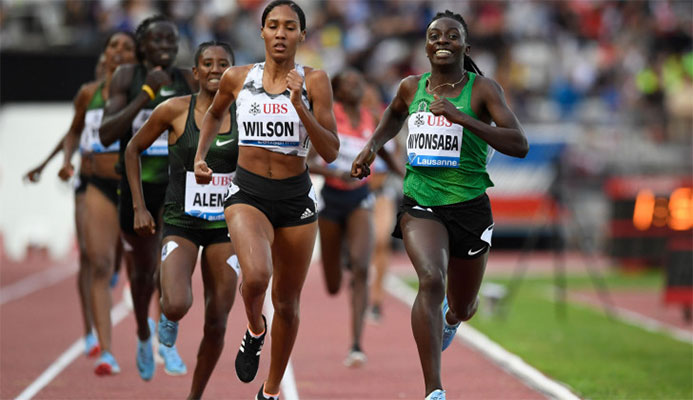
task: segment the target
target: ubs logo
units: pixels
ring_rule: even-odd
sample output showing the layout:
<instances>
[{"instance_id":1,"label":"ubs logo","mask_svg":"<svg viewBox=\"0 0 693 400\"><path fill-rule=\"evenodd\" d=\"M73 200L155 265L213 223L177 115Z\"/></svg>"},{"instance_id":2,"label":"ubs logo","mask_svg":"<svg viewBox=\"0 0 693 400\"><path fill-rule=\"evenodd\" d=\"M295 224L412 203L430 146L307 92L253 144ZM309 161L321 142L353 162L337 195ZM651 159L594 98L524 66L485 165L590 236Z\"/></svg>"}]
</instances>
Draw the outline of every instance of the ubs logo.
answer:
<instances>
[{"instance_id":1,"label":"ubs logo","mask_svg":"<svg viewBox=\"0 0 693 400\"><path fill-rule=\"evenodd\" d=\"M416 115L414 123L415 126L418 127L422 126L424 123L423 119L423 115L419 114L417 115Z\"/></svg>"},{"instance_id":2,"label":"ubs logo","mask_svg":"<svg viewBox=\"0 0 693 400\"><path fill-rule=\"evenodd\" d=\"M250 108L249 113L253 115L256 115L260 113L260 108L258 103L253 103Z\"/></svg>"}]
</instances>

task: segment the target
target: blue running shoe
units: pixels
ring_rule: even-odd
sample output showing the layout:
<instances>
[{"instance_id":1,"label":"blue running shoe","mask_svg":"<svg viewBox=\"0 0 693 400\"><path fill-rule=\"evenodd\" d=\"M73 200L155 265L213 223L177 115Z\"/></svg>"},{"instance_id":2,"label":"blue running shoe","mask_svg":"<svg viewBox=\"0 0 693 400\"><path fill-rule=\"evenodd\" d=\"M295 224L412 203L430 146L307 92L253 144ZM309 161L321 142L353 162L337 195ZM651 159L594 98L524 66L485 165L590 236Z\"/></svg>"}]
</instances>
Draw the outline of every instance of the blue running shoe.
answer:
<instances>
[{"instance_id":1,"label":"blue running shoe","mask_svg":"<svg viewBox=\"0 0 693 400\"><path fill-rule=\"evenodd\" d=\"M178 330L178 322L174 322L167 319L163 313L161 313L158 329L158 338L160 343L169 347L173 347L176 341Z\"/></svg>"},{"instance_id":2,"label":"blue running shoe","mask_svg":"<svg viewBox=\"0 0 693 400\"><path fill-rule=\"evenodd\" d=\"M453 340L456 334L457 330L461 323L461 321L452 326L448 324L445 316L449 308L448 304L447 295L444 299L442 308L443 320L443 328L442 347L442 351L449 347ZM444 393L442 398L444 399Z\"/></svg>"},{"instance_id":3,"label":"blue running shoe","mask_svg":"<svg viewBox=\"0 0 693 400\"><path fill-rule=\"evenodd\" d=\"M99 376L112 375L120 373L120 368L118 364L113 356L110 352L103 352L100 357L97 361L95 365L95 374Z\"/></svg>"},{"instance_id":4,"label":"blue running shoe","mask_svg":"<svg viewBox=\"0 0 693 400\"><path fill-rule=\"evenodd\" d=\"M158 351L159 355L163 358L164 362L164 369L167 374L173 376L185 375L187 372L187 368L185 364L179 355L177 350L175 346L167 346L162 343L159 347Z\"/></svg>"},{"instance_id":5,"label":"blue running shoe","mask_svg":"<svg viewBox=\"0 0 693 400\"><path fill-rule=\"evenodd\" d=\"M150 337L144 341L137 340L136 365L141 378L147 382L153 378L155 367L152 345L152 336L155 331L155 322L149 317L148 322L150 333Z\"/></svg>"},{"instance_id":6,"label":"blue running shoe","mask_svg":"<svg viewBox=\"0 0 693 400\"><path fill-rule=\"evenodd\" d=\"M436 389L428 395L425 399L426 400L446 400L446 395L444 390L440 389Z\"/></svg>"},{"instance_id":7,"label":"blue running shoe","mask_svg":"<svg viewBox=\"0 0 693 400\"><path fill-rule=\"evenodd\" d=\"M100 346L98 341L95 335L91 332L84 337L85 345L85 355L88 357L94 357L100 354Z\"/></svg>"}]
</instances>

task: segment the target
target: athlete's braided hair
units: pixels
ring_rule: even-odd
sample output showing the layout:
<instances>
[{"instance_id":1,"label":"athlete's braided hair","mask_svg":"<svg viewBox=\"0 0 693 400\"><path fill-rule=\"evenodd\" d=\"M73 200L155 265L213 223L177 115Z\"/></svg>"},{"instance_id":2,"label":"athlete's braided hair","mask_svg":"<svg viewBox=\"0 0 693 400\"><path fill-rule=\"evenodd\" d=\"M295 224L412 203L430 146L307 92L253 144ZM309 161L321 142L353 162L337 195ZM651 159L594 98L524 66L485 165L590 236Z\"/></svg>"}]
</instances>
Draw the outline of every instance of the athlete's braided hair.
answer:
<instances>
[{"instance_id":1,"label":"athlete's braided hair","mask_svg":"<svg viewBox=\"0 0 693 400\"><path fill-rule=\"evenodd\" d=\"M231 47L228 43L221 41L211 40L213 41L202 42L198 47L194 55L194 63L197 68L199 64L199 58L203 51L210 47L214 47L216 46L221 47L227 52L230 57L231 61L231 65L235 65L235 56L233 51Z\"/></svg>"},{"instance_id":2,"label":"athlete's braided hair","mask_svg":"<svg viewBox=\"0 0 693 400\"><path fill-rule=\"evenodd\" d=\"M140 44L141 45L147 31L151 25L157 22L171 22L168 18L163 15L159 14L147 18L140 23L136 29L135 33L136 45L136 56L138 61L141 62L146 58L140 48Z\"/></svg>"},{"instance_id":3,"label":"athlete's braided hair","mask_svg":"<svg viewBox=\"0 0 693 400\"><path fill-rule=\"evenodd\" d=\"M275 0L268 4L263 11L261 21L261 27L264 27L267 16L271 10L278 6L284 5L288 5L297 15L299 19L300 26L300 30L303 31L306 29L306 22L305 15L303 11L300 6L293 1L289 0Z\"/></svg>"},{"instance_id":4,"label":"athlete's braided hair","mask_svg":"<svg viewBox=\"0 0 693 400\"><path fill-rule=\"evenodd\" d=\"M445 12L439 12L433 17L431 21L426 28L428 31L428 27L435 21L441 18L450 18L460 22L463 27L465 35L465 41L468 42L469 38L468 28L466 23L462 16L449 10L445 10ZM484 76L482 72L472 59L471 57L465 54L464 57L464 66L465 70L474 72L479 75Z\"/></svg>"}]
</instances>

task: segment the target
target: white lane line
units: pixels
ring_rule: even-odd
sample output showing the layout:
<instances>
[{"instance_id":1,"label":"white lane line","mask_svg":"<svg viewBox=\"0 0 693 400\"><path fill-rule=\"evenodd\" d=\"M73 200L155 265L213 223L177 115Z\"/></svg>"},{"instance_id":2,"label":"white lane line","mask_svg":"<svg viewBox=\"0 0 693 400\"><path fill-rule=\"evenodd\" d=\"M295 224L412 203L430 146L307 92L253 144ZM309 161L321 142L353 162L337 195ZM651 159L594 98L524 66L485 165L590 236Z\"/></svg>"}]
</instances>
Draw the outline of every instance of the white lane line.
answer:
<instances>
[{"instance_id":1,"label":"white lane line","mask_svg":"<svg viewBox=\"0 0 693 400\"><path fill-rule=\"evenodd\" d=\"M456 336L487 357L503 369L519 378L523 383L553 399L578 400L580 399L562 384L549 378L525 362L518 356L509 352L469 325L463 323L458 330ZM385 288L389 293L409 306L413 305L416 295L416 291L407 285L400 279L389 273L385 278Z\"/></svg>"},{"instance_id":2,"label":"white lane line","mask_svg":"<svg viewBox=\"0 0 693 400\"><path fill-rule=\"evenodd\" d=\"M16 300L32 293L55 284L69 277L75 273L78 268L76 263L68 263L70 264L56 266L34 274L15 283L0 288L0 305Z\"/></svg>"},{"instance_id":3,"label":"white lane line","mask_svg":"<svg viewBox=\"0 0 693 400\"><path fill-rule=\"evenodd\" d=\"M616 318L626 323L640 328L650 332L667 335L684 343L693 344L693 332L688 331L666 323L651 318L637 312L616 306L612 306ZM575 305L592 310L595 308L587 296L577 295L576 298L581 301Z\"/></svg>"},{"instance_id":4,"label":"white lane line","mask_svg":"<svg viewBox=\"0 0 693 400\"><path fill-rule=\"evenodd\" d=\"M281 398L285 400L299 400L291 359L290 357L280 385ZM274 309L271 300L271 293L272 283L271 280L265 296L265 300L263 306L267 321L267 326L271 327L274 313Z\"/></svg>"},{"instance_id":5,"label":"white lane line","mask_svg":"<svg viewBox=\"0 0 693 400\"><path fill-rule=\"evenodd\" d=\"M79 338L63 353L35 380L21 393L16 398L16 400L27 400L31 399L45 387L54 379L78 357L84 354L84 343L82 338ZM122 301L112 308L111 313L112 327L114 327L124 319L129 314L131 310L124 301Z\"/></svg>"}]
</instances>

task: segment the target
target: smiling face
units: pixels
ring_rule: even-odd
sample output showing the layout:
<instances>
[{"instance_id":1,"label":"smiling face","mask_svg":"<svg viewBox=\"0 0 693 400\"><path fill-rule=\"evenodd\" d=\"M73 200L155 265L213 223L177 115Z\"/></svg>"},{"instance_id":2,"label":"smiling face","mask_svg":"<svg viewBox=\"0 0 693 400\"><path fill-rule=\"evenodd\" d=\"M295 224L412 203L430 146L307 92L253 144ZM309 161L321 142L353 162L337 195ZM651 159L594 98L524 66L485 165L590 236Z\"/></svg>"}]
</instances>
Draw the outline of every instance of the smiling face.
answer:
<instances>
[{"instance_id":1,"label":"smiling face","mask_svg":"<svg viewBox=\"0 0 693 400\"><path fill-rule=\"evenodd\" d=\"M288 5L281 5L273 8L266 17L261 33L265 43L266 54L275 59L280 60L291 58L295 55L298 43L304 39L305 35L305 31L301 31L299 18L296 12Z\"/></svg>"},{"instance_id":2,"label":"smiling face","mask_svg":"<svg viewBox=\"0 0 693 400\"><path fill-rule=\"evenodd\" d=\"M115 33L109 40L103 52L103 58L104 68L111 72L112 72L120 65L135 62L135 43L131 36L124 33Z\"/></svg>"},{"instance_id":3,"label":"smiling face","mask_svg":"<svg viewBox=\"0 0 693 400\"><path fill-rule=\"evenodd\" d=\"M455 64L462 64L464 55L469 53L469 47L466 43L466 36L462 24L454 19L443 17L432 22L426 32L426 43L425 48L427 56L432 64L438 65Z\"/></svg>"},{"instance_id":4,"label":"smiling face","mask_svg":"<svg viewBox=\"0 0 693 400\"><path fill-rule=\"evenodd\" d=\"M197 61L197 65L192 69L195 79L198 80L201 89L211 92L216 92L219 87L221 78L224 72L232 65L231 56L222 46L210 46L202 51Z\"/></svg>"},{"instance_id":5,"label":"smiling face","mask_svg":"<svg viewBox=\"0 0 693 400\"><path fill-rule=\"evenodd\" d=\"M141 50L148 62L155 66L160 66L165 68L173 64L178 50L178 36L176 27L171 22L163 21L153 22L148 28L141 43Z\"/></svg>"}]
</instances>

